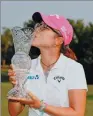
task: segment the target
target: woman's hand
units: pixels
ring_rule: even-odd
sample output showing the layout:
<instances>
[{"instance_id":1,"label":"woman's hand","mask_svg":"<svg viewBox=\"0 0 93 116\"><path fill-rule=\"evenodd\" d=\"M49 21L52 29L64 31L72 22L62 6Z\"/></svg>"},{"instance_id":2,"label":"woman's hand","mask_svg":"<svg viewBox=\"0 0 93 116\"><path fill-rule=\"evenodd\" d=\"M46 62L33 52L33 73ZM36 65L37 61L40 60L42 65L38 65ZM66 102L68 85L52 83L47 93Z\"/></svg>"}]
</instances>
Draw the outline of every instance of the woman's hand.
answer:
<instances>
[{"instance_id":1,"label":"woman's hand","mask_svg":"<svg viewBox=\"0 0 93 116\"><path fill-rule=\"evenodd\" d=\"M15 76L16 76L14 71L12 65L10 65L10 69L8 71L9 80L12 84L14 87L16 85L16 81Z\"/></svg>"},{"instance_id":2,"label":"woman's hand","mask_svg":"<svg viewBox=\"0 0 93 116\"><path fill-rule=\"evenodd\" d=\"M29 105L29 107L37 109L39 109L41 105L41 101L34 95L30 92L27 94L29 95L31 99L23 98L11 97L7 98L15 101L17 101L23 104Z\"/></svg>"}]
</instances>

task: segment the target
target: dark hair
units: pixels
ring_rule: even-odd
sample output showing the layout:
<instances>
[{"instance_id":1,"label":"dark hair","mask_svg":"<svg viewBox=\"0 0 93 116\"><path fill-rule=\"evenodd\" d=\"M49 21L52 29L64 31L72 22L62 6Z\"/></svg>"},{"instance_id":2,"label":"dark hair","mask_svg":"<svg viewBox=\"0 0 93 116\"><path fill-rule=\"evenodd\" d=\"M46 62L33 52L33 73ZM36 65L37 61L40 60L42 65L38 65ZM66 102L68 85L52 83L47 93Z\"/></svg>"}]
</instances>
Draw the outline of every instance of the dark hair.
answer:
<instances>
[{"instance_id":1,"label":"dark hair","mask_svg":"<svg viewBox=\"0 0 93 116\"><path fill-rule=\"evenodd\" d=\"M71 48L69 48L69 45L66 45L65 47L64 42L61 47L60 53L61 52L62 53L69 58L74 59L72 60L77 60L77 58L75 54Z\"/></svg>"}]
</instances>

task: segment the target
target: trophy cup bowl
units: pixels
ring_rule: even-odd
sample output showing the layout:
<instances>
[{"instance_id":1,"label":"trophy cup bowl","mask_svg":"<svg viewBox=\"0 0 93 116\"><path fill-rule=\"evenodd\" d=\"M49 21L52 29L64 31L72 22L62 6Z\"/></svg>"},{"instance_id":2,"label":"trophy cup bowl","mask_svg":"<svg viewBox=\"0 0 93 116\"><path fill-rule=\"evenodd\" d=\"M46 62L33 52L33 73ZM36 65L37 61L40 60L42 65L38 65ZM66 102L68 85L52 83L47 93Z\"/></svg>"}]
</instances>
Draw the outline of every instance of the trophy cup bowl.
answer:
<instances>
[{"instance_id":1,"label":"trophy cup bowl","mask_svg":"<svg viewBox=\"0 0 93 116\"><path fill-rule=\"evenodd\" d=\"M10 31L12 32L13 40L14 43L15 53L11 60L11 63L16 74L15 78L17 83L16 84L14 87L15 88L13 88L8 92L7 97L28 97L25 86L25 84L27 80L27 76L31 68L31 59L29 55L29 50L30 52L31 45L33 38L33 29L31 28L27 28L15 27Z\"/></svg>"}]
</instances>

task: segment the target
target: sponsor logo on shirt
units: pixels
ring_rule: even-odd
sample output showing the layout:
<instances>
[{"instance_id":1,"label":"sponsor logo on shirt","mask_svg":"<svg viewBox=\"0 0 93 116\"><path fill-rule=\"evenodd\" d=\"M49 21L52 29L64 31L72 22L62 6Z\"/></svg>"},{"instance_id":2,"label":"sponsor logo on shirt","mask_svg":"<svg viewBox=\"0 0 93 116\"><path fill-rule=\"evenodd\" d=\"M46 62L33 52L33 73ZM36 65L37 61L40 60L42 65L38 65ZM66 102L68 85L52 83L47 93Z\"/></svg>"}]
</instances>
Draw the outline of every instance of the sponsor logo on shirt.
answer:
<instances>
[{"instance_id":1,"label":"sponsor logo on shirt","mask_svg":"<svg viewBox=\"0 0 93 116\"><path fill-rule=\"evenodd\" d=\"M57 80L60 84L61 80L65 80L65 78L61 76L56 76L55 75L54 80Z\"/></svg>"},{"instance_id":2,"label":"sponsor logo on shirt","mask_svg":"<svg viewBox=\"0 0 93 116\"><path fill-rule=\"evenodd\" d=\"M33 75L29 76L28 75L27 79L31 79L31 80L35 79L35 80L39 79L39 75L37 75L31 76Z\"/></svg>"}]
</instances>

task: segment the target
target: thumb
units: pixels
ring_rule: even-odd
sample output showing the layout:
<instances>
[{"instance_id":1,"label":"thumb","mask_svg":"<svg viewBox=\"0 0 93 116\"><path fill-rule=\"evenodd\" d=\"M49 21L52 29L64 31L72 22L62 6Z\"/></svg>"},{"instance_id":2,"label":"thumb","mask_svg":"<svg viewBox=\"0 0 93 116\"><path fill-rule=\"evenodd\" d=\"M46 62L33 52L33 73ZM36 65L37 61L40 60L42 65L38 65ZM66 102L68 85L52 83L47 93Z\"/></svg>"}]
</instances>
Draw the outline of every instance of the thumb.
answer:
<instances>
[{"instance_id":1,"label":"thumb","mask_svg":"<svg viewBox=\"0 0 93 116\"><path fill-rule=\"evenodd\" d=\"M30 92L28 92L28 95L32 98L30 99L35 100L36 98L37 97Z\"/></svg>"}]
</instances>

